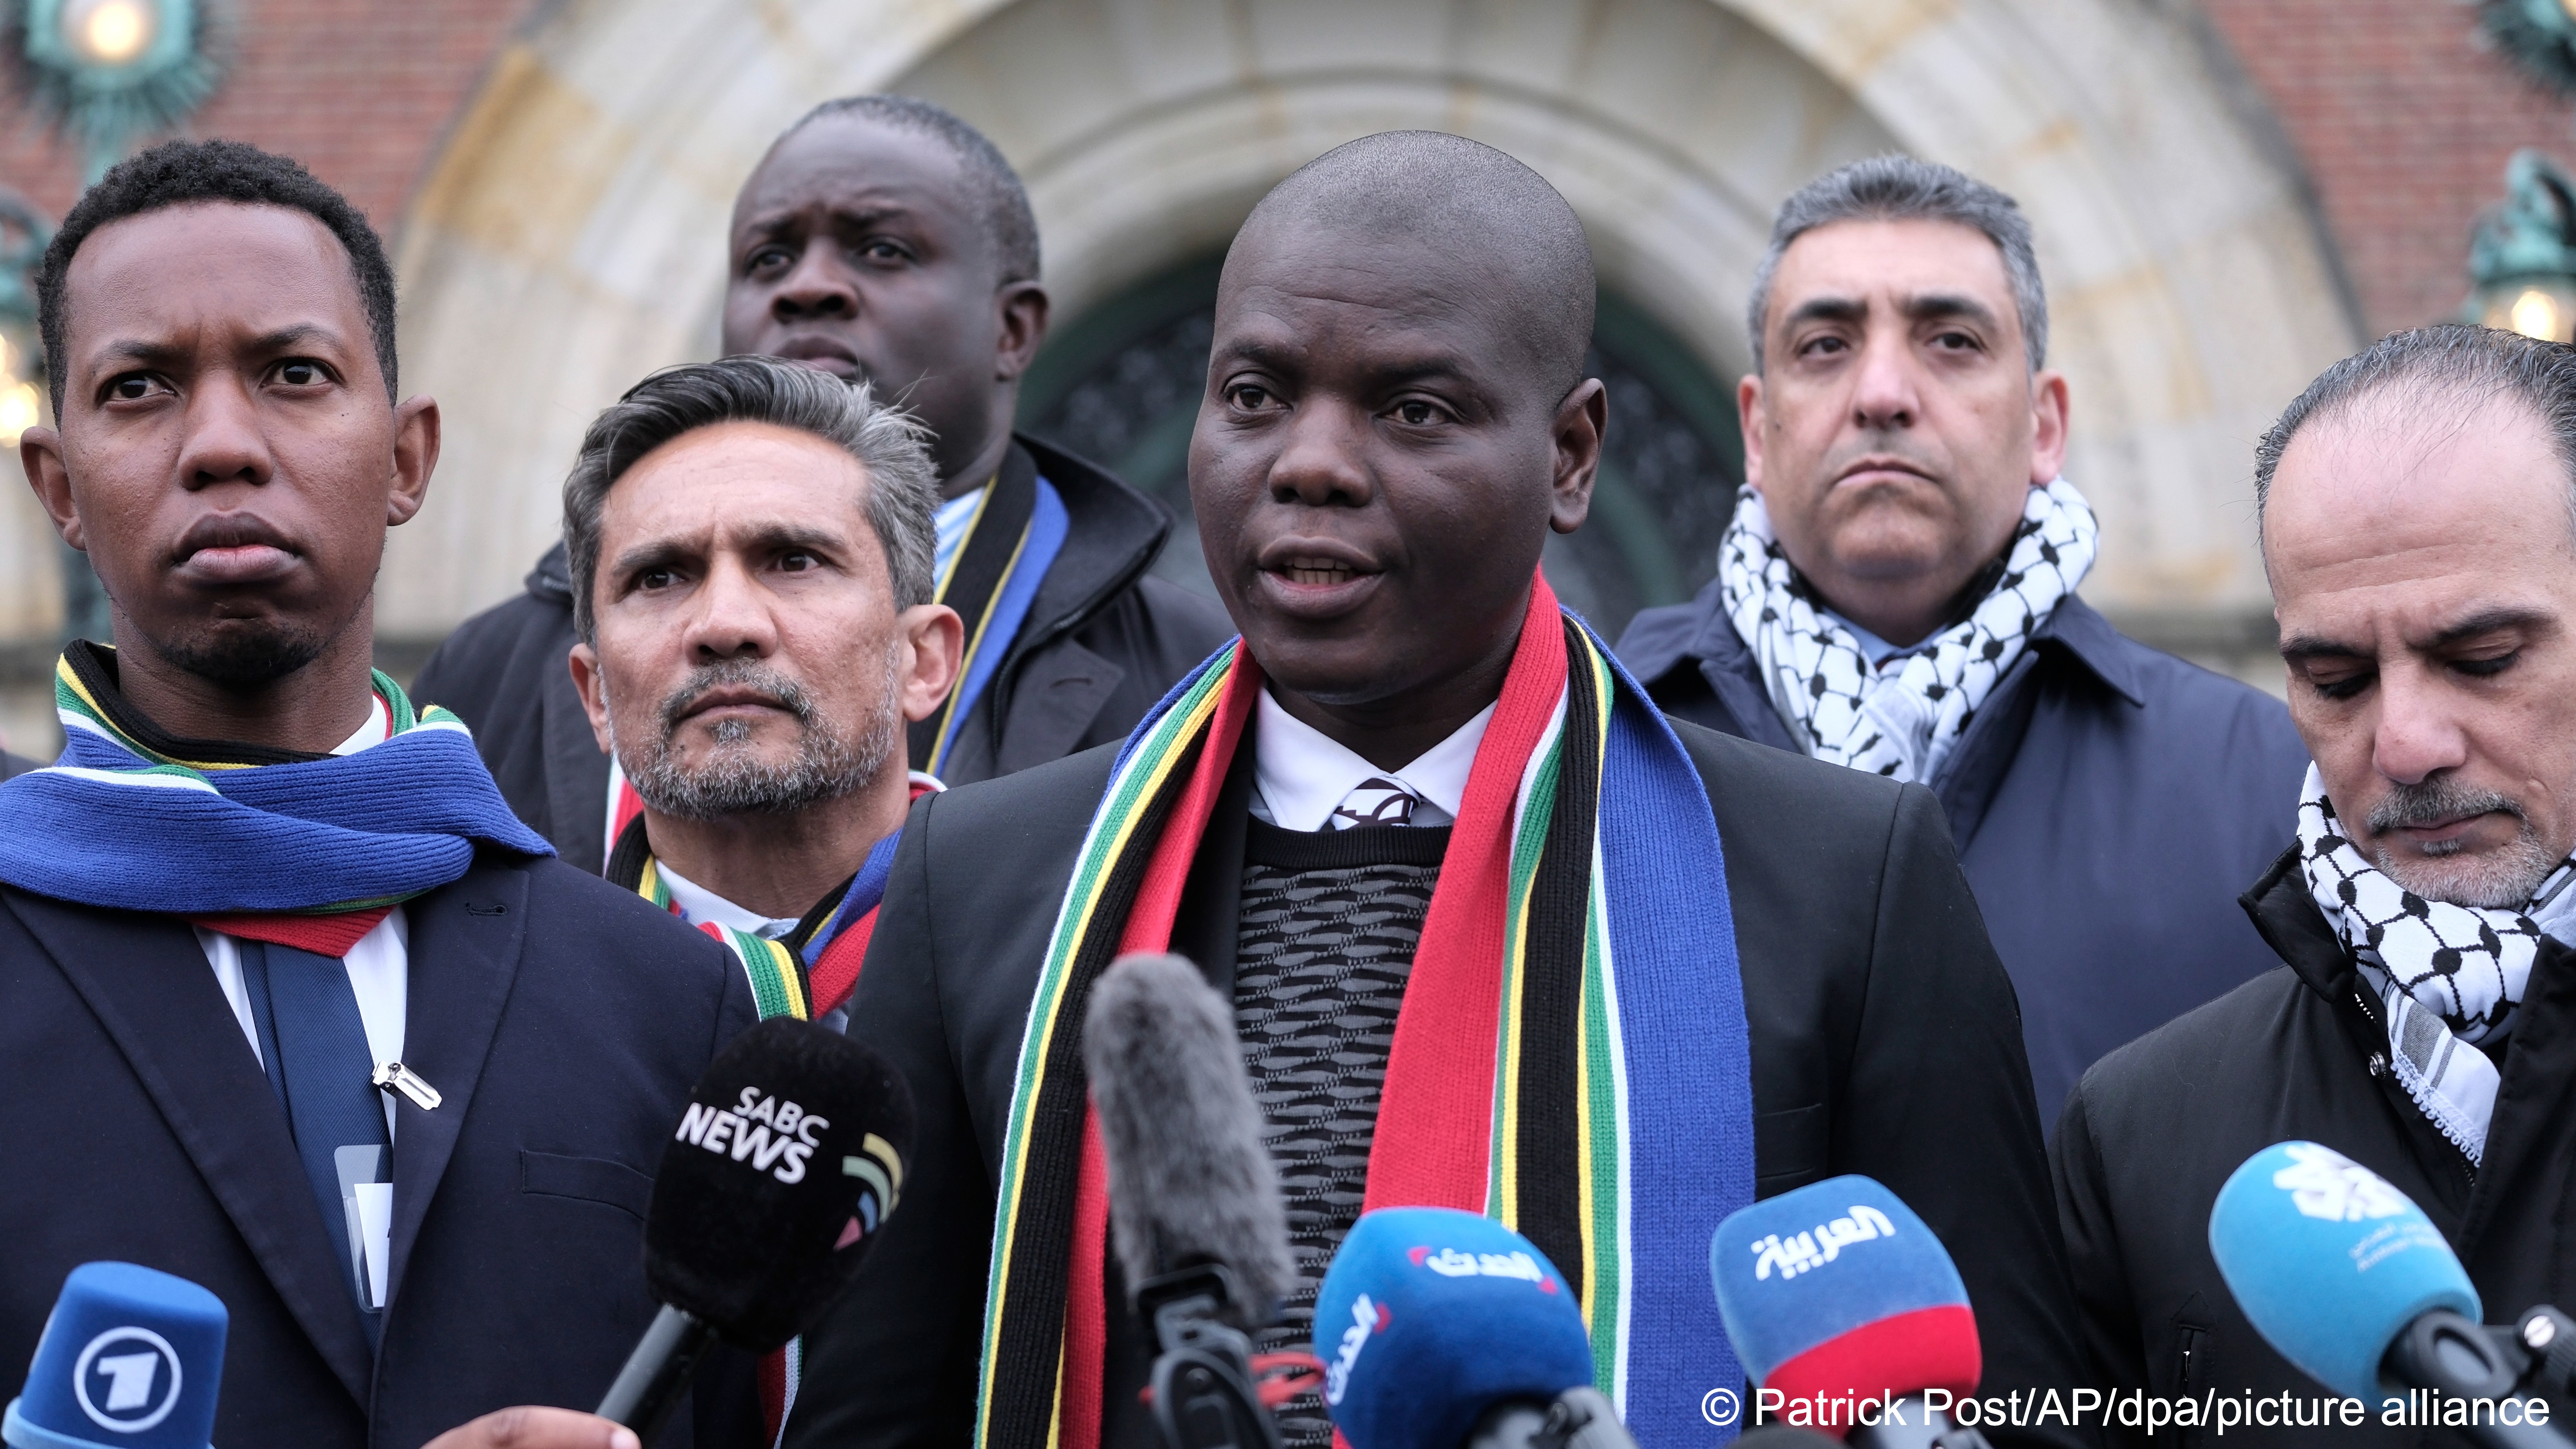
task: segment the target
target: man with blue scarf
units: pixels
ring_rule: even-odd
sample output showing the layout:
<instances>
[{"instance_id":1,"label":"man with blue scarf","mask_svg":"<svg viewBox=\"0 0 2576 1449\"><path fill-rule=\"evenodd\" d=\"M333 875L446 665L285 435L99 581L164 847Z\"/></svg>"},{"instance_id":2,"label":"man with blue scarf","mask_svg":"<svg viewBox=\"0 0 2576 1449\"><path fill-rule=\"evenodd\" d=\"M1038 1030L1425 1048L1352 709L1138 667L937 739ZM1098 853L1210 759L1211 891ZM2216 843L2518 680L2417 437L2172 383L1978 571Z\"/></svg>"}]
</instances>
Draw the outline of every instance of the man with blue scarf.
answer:
<instances>
[{"instance_id":1,"label":"man with blue scarf","mask_svg":"<svg viewBox=\"0 0 2576 1449\"><path fill-rule=\"evenodd\" d=\"M1413 131L1358 140L1307 165L1257 206L1226 258L1189 474L1205 557L1242 635L1178 685L1125 742L915 803L851 1010L851 1030L908 1072L921 1115L902 1217L808 1346L790 1446L982 1445L984 1449L1128 1449L1156 1442L1144 1390L1154 1346L1107 1249L1105 1186L1078 1041L1092 983L1120 952L1175 950L1229 998L1280 1179L1300 1280L1260 1350L1304 1345L1323 1266L1363 1210L1438 1205L1500 1217L1543 1249L1586 1308L1597 1382L1645 1445L1720 1442L1703 1396L1742 1385L1706 1275L1714 1228L1751 1200L1844 1172L1876 1176L1917 1210L1954 1256L1980 1319L1989 1395L2075 1384L2069 1301L2016 1008L1927 792L1665 720L1537 571L1544 540L1584 524L1608 409L1603 384L1582 374L1596 289L1589 243L1565 199L1512 157L1459 137ZM1281 1407L1288 1444L1329 1444L1322 1406L1310 1396ZM2084 1442L2080 1429L1995 1430L1997 1444Z\"/></svg>"},{"instance_id":2,"label":"man with blue scarf","mask_svg":"<svg viewBox=\"0 0 2576 1449\"><path fill-rule=\"evenodd\" d=\"M654 1310L640 1272L641 1224L663 1140L713 1053L755 1014L746 976L724 948L554 856L507 808L459 721L371 669L372 594L386 532L422 507L438 450L439 411L427 397L397 401L392 277L377 238L354 207L291 161L230 142L171 142L117 166L75 206L46 254L39 287L56 425L24 434L25 471L66 542L87 552L111 599L114 648L76 641L57 669L63 759L0 784L0 1070L10 1083L0 1154L11 1166L0 1219L0 1363L26 1363L67 1272L87 1260L132 1260L195 1280L222 1298L231 1315L215 1440L228 1444L406 1448L513 1403L594 1403ZM683 1432L696 1445L748 1444L759 1434L747 1360L703 1384Z\"/></svg>"}]
</instances>

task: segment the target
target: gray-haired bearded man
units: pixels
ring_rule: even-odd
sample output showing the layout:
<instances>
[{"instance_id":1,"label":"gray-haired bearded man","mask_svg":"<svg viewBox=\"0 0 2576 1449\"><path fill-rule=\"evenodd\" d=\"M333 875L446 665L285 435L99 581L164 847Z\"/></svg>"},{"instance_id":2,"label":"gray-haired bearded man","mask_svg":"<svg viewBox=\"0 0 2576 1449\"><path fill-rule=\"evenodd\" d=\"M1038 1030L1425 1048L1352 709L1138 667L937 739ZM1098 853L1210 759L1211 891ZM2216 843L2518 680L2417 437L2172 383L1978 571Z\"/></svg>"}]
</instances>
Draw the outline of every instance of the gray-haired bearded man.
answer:
<instances>
[{"instance_id":1,"label":"gray-haired bearded man","mask_svg":"<svg viewBox=\"0 0 2576 1449\"><path fill-rule=\"evenodd\" d=\"M1784 202L1748 308L1755 371L1738 384L1748 486L1722 548L1719 576L1691 604L1641 613L1618 650L1666 711L1695 723L1933 789L2018 1000L2041 1112L2053 1115L2084 1068L2106 1051L2262 971L2270 959L2232 904L2236 891L2288 842L2284 823L2262 805L2292 789L2306 756L2277 701L2123 637L2076 595L2101 544L2093 512L2060 471L2068 445L2069 387L2046 363L2048 316L2029 226L2009 196L1949 168L1892 155L1853 164L1815 181Z\"/></svg>"},{"instance_id":2,"label":"gray-haired bearded man","mask_svg":"<svg viewBox=\"0 0 2576 1449\"><path fill-rule=\"evenodd\" d=\"M2457 327L2397 334L2328 370L2282 416L2259 447L2256 477L2293 717L2316 758L2301 790L2273 805L2299 836L2243 901L2283 966L2111 1055L2084 1077L2053 1143L2061 1214L2099 1383L2146 1394L2315 1401L2323 1392L2259 1338L2216 1273L2208 1225L2218 1188L2247 1156L2285 1139L2318 1142L2382 1175L2419 1204L2460 1255L2491 1317L2503 1320L2576 1289L2576 1159L2566 1129L2576 1094L2576 729L2576 354L2508 333ZM2264 1443L2466 1443L2384 1423L2374 1402L2363 1425L2265 1430Z\"/></svg>"},{"instance_id":3,"label":"gray-haired bearded man","mask_svg":"<svg viewBox=\"0 0 2576 1449\"><path fill-rule=\"evenodd\" d=\"M613 844L606 875L723 940L745 964L764 1015L828 1016L850 992L909 802L932 783L904 770L904 722L929 717L947 697L962 643L957 612L932 601L936 478L918 424L829 375L770 358L742 357L663 370L595 420L565 488L565 533L580 642L571 649L571 672L602 749L616 756L643 803Z\"/></svg>"}]
</instances>

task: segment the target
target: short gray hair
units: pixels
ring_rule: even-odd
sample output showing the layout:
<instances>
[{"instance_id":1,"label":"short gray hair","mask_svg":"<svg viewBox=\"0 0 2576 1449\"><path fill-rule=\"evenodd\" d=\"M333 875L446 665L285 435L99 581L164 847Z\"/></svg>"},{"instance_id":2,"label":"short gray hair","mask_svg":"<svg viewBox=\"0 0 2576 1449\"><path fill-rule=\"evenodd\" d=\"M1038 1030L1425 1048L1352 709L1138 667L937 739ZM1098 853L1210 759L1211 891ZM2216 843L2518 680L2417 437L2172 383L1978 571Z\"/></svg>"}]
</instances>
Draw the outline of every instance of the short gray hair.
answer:
<instances>
[{"instance_id":1,"label":"short gray hair","mask_svg":"<svg viewBox=\"0 0 2576 1449\"><path fill-rule=\"evenodd\" d=\"M592 422L564 487L564 525L577 633L584 642L595 639L593 602L603 510L609 490L635 463L662 445L697 429L730 422L764 423L808 433L840 447L859 463L867 479L862 506L886 558L897 610L932 602L938 481L923 426L908 414L874 399L867 386L769 357L739 356L663 369L645 378Z\"/></svg>"},{"instance_id":2,"label":"short gray hair","mask_svg":"<svg viewBox=\"0 0 2576 1449\"><path fill-rule=\"evenodd\" d=\"M1954 168L1899 154L1888 154L1850 163L1802 187L1781 204L1767 250L1756 271L1747 307L1747 325L1755 373L1764 370L1764 337L1772 279L1786 248L1807 231L1841 221L1935 220L1970 227L1988 236L2000 254L2020 320L2031 370L2044 366L2048 339L2047 302L2027 219L2011 196Z\"/></svg>"},{"instance_id":3,"label":"short gray hair","mask_svg":"<svg viewBox=\"0 0 2576 1449\"><path fill-rule=\"evenodd\" d=\"M2301 428L2312 420L2350 414L2360 403L2391 389L2404 389L2413 403L2430 397L2455 406L2445 411L2463 415L2486 403L2506 399L2522 404L2545 425L2567 475L2571 529L2576 527L2576 347L2473 324L2446 324L2389 334L2362 351L2333 364L2288 405L2256 445L2254 478L2259 536L2272 482L2282 455Z\"/></svg>"}]
</instances>

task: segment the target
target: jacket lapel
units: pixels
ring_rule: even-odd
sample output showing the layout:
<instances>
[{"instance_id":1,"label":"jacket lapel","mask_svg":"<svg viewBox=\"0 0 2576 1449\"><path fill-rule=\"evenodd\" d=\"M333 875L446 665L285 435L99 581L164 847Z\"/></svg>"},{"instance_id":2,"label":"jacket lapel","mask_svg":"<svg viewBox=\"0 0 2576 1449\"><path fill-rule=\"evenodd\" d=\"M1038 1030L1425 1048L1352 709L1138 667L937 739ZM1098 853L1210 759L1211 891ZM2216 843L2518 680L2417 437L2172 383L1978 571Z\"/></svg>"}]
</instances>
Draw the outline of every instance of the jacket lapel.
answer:
<instances>
[{"instance_id":1,"label":"jacket lapel","mask_svg":"<svg viewBox=\"0 0 2576 1449\"><path fill-rule=\"evenodd\" d=\"M408 1259L453 1150L476 1089L515 976L524 937L527 884L524 872L496 867L480 858L464 878L409 902L409 962L403 1063L441 1094L438 1107L426 1111L408 1097L398 1097L393 1167L394 1220L391 1241L388 1311L398 1311Z\"/></svg>"},{"instance_id":2,"label":"jacket lapel","mask_svg":"<svg viewBox=\"0 0 2576 1449\"><path fill-rule=\"evenodd\" d=\"M358 1314L279 1106L191 928L176 919L77 906L11 891L6 903L38 939L107 1031L294 1316L358 1405L369 1402L372 1358Z\"/></svg>"}]
</instances>

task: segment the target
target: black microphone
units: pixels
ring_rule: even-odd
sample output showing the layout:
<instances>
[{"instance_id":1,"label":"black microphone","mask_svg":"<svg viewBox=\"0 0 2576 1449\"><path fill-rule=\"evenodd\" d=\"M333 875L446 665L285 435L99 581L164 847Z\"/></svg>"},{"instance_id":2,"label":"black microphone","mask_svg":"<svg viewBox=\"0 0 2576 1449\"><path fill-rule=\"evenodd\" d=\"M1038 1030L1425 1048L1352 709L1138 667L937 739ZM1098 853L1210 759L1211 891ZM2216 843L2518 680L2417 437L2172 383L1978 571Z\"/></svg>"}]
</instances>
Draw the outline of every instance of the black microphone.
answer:
<instances>
[{"instance_id":1,"label":"black microphone","mask_svg":"<svg viewBox=\"0 0 2576 1449\"><path fill-rule=\"evenodd\" d=\"M1295 1279L1282 1202L1228 1008L1194 964L1174 955L1132 955L1114 962L1093 987L1083 1038L1084 1059L1106 1160L1113 1241L1135 1311L1153 1327L1161 1351L1152 1371L1153 1414L1169 1449L1278 1449L1277 1427L1252 1386L1249 1332L1270 1322Z\"/></svg>"},{"instance_id":2,"label":"black microphone","mask_svg":"<svg viewBox=\"0 0 2576 1449\"><path fill-rule=\"evenodd\" d=\"M728 1043L700 1079L656 1175L644 1236L647 1283L662 1306L596 1411L651 1442L691 1379L701 1355L715 1337L751 1353L770 1353L810 1327L850 1283L866 1249L897 1202L914 1132L913 1096L899 1074L876 1052L827 1027L784 1017L762 1021Z\"/></svg>"}]
</instances>

